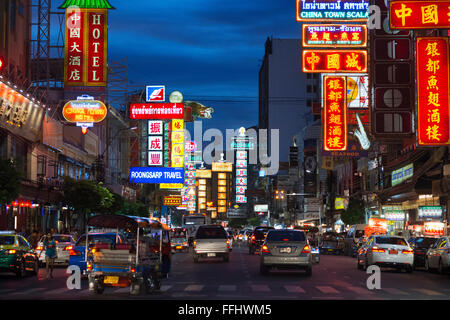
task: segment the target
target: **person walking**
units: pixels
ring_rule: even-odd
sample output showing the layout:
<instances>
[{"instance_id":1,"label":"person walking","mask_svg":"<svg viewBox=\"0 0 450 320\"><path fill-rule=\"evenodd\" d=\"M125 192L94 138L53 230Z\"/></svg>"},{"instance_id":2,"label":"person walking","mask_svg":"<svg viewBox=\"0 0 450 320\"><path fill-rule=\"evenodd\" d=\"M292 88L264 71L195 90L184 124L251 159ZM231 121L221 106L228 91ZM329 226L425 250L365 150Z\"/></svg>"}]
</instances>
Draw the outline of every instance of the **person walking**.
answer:
<instances>
[{"instance_id":1,"label":"person walking","mask_svg":"<svg viewBox=\"0 0 450 320\"><path fill-rule=\"evenodd\" d=\"M51 233L48 233L43 243L45 249L46 269L46 278L48 279L52 278L53 280L53 274L54 262L56 258L57 253L56 252L56 242L53 237ZM50 269L50 274L49 272Z\"/></svg>"}]
</instances>

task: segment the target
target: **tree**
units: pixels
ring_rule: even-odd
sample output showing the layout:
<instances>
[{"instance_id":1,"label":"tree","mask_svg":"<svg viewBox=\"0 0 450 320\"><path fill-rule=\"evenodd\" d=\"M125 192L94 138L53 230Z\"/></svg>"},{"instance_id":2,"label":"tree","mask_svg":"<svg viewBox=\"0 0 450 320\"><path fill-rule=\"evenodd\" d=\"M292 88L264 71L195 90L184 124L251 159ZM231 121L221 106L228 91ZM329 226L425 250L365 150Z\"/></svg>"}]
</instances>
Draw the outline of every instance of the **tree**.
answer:
<instances>
[{"instance_id":1,"label":"tree","mask_svg":"<svg viewBox=\"0 0 450 320\"><path fill-rule=\"evenodd\" d=\"M21 185L21 173L17 170L13 161L4 159L0 159L0 204L9 204L18 198L20 193Z\"/></svg>"},{"instance_id":2,"label":"tree","mask_svg":"<svg viewBox=\"0 0 450 320\"><path fill-rule=\"evenodd\" d=\"M261 223L261 219L258 217L255 217L247 219L247 223L252 226L259 226Z\"/></svg>"},{"instance_id":3,"label":"tree","mask_svg":"<svg viewBox=\"0 0 450 320\"><path fill-rule=\"evenodd\" d=\"M230 218L229 221L228 226L231 228L236 228L240 229L241 228L245 225L247 224L247 219L243 218Z\"/></svg>"},{"instance_id":4,"label":"tree","mask_svg":"<svg viewBox=\"0 0 450 320\"><path fill-rule=\"evenodd\" d=\"M348 207L347 208L341 216L341 220L346 224L350 225L364 223L365 219L365 211L364 204L363 200L355 198L350 198Z\"/></svg>"}]
</instances>

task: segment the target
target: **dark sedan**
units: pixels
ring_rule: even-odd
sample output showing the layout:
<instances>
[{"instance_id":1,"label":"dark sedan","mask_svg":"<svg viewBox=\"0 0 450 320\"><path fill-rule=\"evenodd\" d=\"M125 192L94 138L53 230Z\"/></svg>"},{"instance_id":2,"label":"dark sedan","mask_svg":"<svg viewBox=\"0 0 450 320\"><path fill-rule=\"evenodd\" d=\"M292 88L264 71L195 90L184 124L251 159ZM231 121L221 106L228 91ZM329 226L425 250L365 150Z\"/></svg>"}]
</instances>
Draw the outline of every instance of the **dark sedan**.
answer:
<instances>
[{"instance_id":1,"label":"dark sedan","mask_svg":"<svg viewBox=\"0 0 450 320\"><path fill-rule=\"evenodd\" d=\"M409 244L414 251L414 268L421 267L425 267L425 260L426 254L430 246L436 241L436 237L426 237L422 236L420 237L412 238L408 240Z\"/></svg>"}]
</instances>

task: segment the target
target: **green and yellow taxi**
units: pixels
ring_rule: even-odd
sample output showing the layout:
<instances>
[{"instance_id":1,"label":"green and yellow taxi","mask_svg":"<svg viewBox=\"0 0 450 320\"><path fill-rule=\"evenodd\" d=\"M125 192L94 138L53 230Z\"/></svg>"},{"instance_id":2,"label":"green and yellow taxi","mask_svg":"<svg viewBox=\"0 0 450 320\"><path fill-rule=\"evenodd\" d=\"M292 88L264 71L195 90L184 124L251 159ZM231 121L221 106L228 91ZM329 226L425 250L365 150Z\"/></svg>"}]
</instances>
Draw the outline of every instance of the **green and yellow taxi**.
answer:
<instances>
[{"instance_id":1,"label":"green and yellow taxi","mask_svg":"<svg viewBox=\"0 0 450 320\"><path fill-rule=\"evenodd\" d=\"M36 252L24 237L13 232L5 231L0 231L0 272L4 272L15 273L18 278L24 277L26 274L37 275L39 270L39 260Z\"/></svg>"}]
</instances>

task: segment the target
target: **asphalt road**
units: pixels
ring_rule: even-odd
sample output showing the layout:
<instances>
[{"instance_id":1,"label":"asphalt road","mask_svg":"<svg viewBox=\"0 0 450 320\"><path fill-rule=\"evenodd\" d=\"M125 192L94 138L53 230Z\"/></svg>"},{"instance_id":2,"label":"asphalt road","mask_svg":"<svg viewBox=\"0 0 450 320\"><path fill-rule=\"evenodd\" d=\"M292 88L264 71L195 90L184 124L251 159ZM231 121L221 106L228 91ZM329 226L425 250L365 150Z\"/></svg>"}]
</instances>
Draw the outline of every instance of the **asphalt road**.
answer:
<instances>
[{"instance_id":1,"label":"asphalt road","mask_svg":"<svg viewBox=\"0 0 450 320\"><path fill-rule=\"evenodd\" d=\"M89 292L87 280L83 278L81 289L69 290L66 285L67 276L65 267L58 267L54 273L54 279L45 280L45 269L41 269L38 276L17 279L11 274L0 274L0 300L31 300L54 299L73 300L108 299L192 300L228 300L232 299L259 300L314 300L318 299L333 300L364 300L437 299L450 300L450 274L444 275L422 271L415 271L411 274L383 269L381 275L381 289L369 290L365 284L370 275L356 268L356 259L344 256L332 255L321 255L320 263L314 265L312 277L308 277L301 271L274 271L266 277L259 274L259 255L250 256L246 247L235 244L228 263L223 262L219 259L205 260L195 263L189 253L175 253L172 262L172 271L168 279L163 279L160 293L130 297L129 288L106 288L102 295L94 296Z\"/></svg>"}]
</instances>

